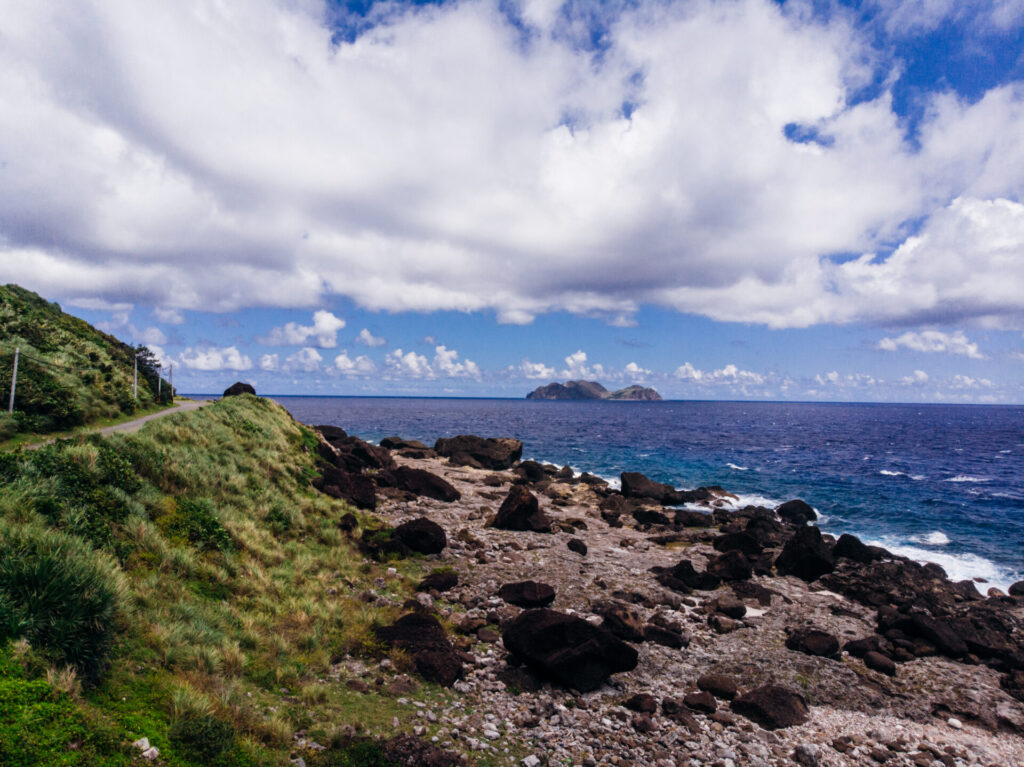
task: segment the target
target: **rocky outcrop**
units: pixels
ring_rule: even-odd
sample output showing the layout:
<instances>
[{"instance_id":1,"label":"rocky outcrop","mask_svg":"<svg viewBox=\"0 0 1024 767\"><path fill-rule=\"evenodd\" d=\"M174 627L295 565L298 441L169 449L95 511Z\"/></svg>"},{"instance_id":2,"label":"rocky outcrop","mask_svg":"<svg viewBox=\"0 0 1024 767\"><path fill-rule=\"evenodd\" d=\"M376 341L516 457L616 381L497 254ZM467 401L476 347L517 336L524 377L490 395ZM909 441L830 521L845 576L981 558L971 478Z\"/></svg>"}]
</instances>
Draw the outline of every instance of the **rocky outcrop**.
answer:
<instances>
[{"instance_id":1,"label":"rocky outcrop","mask_svg":"<svg viewBox=\"0 0 1024 767\"><path fill-rule=\"evenodd\" d=\"M578 617L547 609L538 609L525 611L503 629L502 636L505 647L512 653L540 674L564 686L584 692L596 689L612 674L631 670L636 667L638 659L636 650L604 629L593 625Z\"/></svg>"},{"instance_id":2,"label":"rocky outcrop","mask_svg":"<svg viewBox=\"0 0 1024 767\"><path fill-rule=\"evenodd\" d=\"M786 502L777 507L775 511L778 516L785 521L797 525L801 525L818 520L817 514L809 504L800 499L794 499Z\"/></svg>"},{"instance_id":3,"label":"rocky outcrop","mask_svg":"<svg viewBox=\"0 0 1024 767\"><path fill-rule=\"evenodd\" d=\"M835 567L835 558L829 546L823 539L819 528L811 526L798 527L796 533L787 542L775 563L775 567L778 573L784 575L794 575L808 582L813 581L823 575L832 572Z\"/></svg>"},{"instance_id":4,"label":"rocky outcrop","mask_svg":"<svg viewBox=\"0 0 1024 767\"><path fill-rule=\"evenodd\" d=\"M448 639L444 629L435 617L419 612L413 612L403 616L390 626L375 629L376 636L385 644L406 651L411 657L417 671L424 679L449 687L461 677L463 667L462 660Z\"/></svg>"},{"instance_id":5,"label":"rocky outcrop","mask_svg":"<svg viewBox=\"0 0 1024 767\"><path fill-rule=\"evenodd\" d=\"M499 529L547 533L551 532L550 520L539 508L539 504L536 497L521 485L513 485L493 521L492 526Z\"/></svg>"},{"instance_id":6,"label":"rocky outcrop","mask_svg":"<svg viewBox=\"0 0 1024 767\"><path fill-rule=\"evenodd\" d=\"M436 523L424 517L420 517L406 522L395 528L393 535L395 539L399 541L408 549L414 552L425 554L433 554L440 553L447 545L447 539L444 529Z\"/></svg>"},{"instance_id":7,"label":"rocky outcrop","mask_svg":"<svg viewBox=\"0 0 1024 767\"><path fill-rule=\"evenodd\" d=\"M435 474L421 469L400 466L393 470L390 474L398 488L418 496L424 496L445 502L453 502L461 499L461 493L448 482Z\"/></svg>"},{"instance_id":8,"label":"rocky outcrop","mask_svg":"<svg viewBox=\"0 0 1024 767\"><path fill-rule=\"evenodd\" d=\"M256 395L256 391L252 385L244 382L236 382L226 389L223 393L222 397L236 396L242 394L246 394Z\"/></svg>"},{"instance_id":9,"label":"rocky outcrop","mask_svg":"<svg viewBox=\"0 0 1024 767\"><path fill-rule=\"evenodd\" d=\"M785 644L788 649L819 657L838 659L840 647L838 639L828 632L817 629L796 629L788 636Z\"/></svg>"},{"instance_id":10,"label":"rocky outcrop","mask_svg":"<svg viewBox=\"0 0 1024 767\"><path fill-rule=\"evenodd\" d=\"M571 380L564 384L555 382L538 388L526 395L526 399L549 400L617 400L640 401L661 401L661 397L654 389L635 385L614 391L610 391L596 381Z\"/></svg>"},{"instance_id":11,"label":"rocky outcrop","mask_svg":"<svg viewBox=\"0 0 1024 767\"><path fill-rule=\"evenodd\" d=\"M549 606L555 600L555 590L549 585L528 580L526 581L505 584L500 587L498 595L504 601L523 608L537 608Z\"/></svg>"},{"instance_id":12,"label":"rocky outcrop","mask_svg":"<svg viewBox=\"0 0 1024 767\"><path fill-rule=\"evenodd\" d=\"M313 482L314 487L331 497L348 502L360 509L371 510L376 507L376 489L371 479L363 475L328 466L322 469L322 476Z\"/></svg>"},{"instance_id":13,"label":"rocky outcrop","mask_svg":"<svg viewBox=\"0 0 1024 767\"><path fill-rule=\"evenodd\" d=\"M438 455L448 458L452 464L492 470L502 470L511 468L514 463L520 459L523 445L520 440L509 438L483 438L473 435L460 435L452 438L441 438L436 441L434 448Z\"/></svg>"},{"instance_id":14,"label":"rocky outcrop","mask_svg":"<svg viewBox=\"0 0 1024 767\"><path fill-rule=\"evenodd\" d=\"M749 691L731 702L732 710L753 721L769 731L804 724L809 719L809 708L803 695L778 685L766 685Z\"/></svg>"}]
</instances>

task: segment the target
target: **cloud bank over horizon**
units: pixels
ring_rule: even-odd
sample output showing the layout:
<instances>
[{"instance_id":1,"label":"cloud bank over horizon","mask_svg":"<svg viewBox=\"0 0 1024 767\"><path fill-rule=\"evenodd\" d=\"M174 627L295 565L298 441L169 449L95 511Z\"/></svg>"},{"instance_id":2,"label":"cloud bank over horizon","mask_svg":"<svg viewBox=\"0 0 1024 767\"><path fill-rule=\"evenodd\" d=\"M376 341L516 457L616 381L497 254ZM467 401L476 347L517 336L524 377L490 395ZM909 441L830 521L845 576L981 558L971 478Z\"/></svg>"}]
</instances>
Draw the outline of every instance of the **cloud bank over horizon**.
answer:
<instances>
[{"instance_id":1,"label":"cloud bank over horizon","mask_svg":"<svg viewBox=\"0 0 1024 767\"><path fill-rule=\"evenodd\" d=\"M948 324L1021 329L1024 319L1024 85L1010 79L968 98L952 89L916 92L914 115L897 107L903 63L891 53L890 40L960 22L981 40L1020 26L1019 3L872 2L878 18L868 26L848 8L821 14L811 3L754 1L581 5L551 2L378 5L357 19L316 1L164 4L110 0L82 2L72 16L59 2L27 3L0 2L5 20L0 36L0 277L51 295L150 305L172 325L185 310L232 311L247 307L319 308L332 295L384 312L492 312L499 323L528 323L546 312L569 312L628 328L643 305L777 329L857 322L886 327ZM311 325L278 326L268 344L314 344L292 369L320 367L340 328L328 311ZM383 369L473 370L443 353L424 364L393 351ZM356 342L371 348L383 340L368 331ZM190 360L213 364L197 347Z\"/></svg>"}]
</instances>

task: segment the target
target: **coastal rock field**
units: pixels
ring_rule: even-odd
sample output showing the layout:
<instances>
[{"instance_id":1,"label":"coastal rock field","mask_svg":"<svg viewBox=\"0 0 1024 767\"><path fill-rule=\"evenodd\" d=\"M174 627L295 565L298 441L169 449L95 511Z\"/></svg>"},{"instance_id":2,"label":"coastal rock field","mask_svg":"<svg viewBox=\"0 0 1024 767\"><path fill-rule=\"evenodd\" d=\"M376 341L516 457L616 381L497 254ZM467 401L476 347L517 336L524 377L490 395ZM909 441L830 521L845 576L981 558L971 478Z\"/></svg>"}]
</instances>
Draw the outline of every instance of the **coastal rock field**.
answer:
<instances>
[{"instance_id":1,"label":"coastal rock field","mask_svg":"<svg viewBox=\"0 0 1024 767\"><path fill-rule=\"evenodd\" d=\"M432 708L411 696L403 703L423 707L437 745L487 764L659 765L1011 765L1024 764L1024 599L995 592L985 597L970 583L951 583L936 565L921 566L845 535L838 543L808 523L815 513L807 504L789 503L779 510L736 506L735 497L718 487L683 492L637 476L624 476L622 491L593 476L523 461L504 441L505 462L478 469L471 455L448 460L426 446L393 439L392 467L377 467L377 514L393 528L423 518L440 526L447 540L407 614L431 616L451 631L449 653L461 667L447 681L457 699ZM453 490L440 498L390 481L397 469L427 471Z\"/></svg>"}]
</instances>

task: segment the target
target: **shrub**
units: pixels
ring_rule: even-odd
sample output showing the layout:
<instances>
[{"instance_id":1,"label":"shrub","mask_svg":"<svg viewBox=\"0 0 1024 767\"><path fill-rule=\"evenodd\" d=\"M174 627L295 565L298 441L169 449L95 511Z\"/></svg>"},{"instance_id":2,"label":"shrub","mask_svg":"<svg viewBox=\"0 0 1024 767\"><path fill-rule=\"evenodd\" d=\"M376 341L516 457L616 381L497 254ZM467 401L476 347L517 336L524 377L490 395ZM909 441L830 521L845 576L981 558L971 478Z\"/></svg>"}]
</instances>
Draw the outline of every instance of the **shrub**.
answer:
<instances>
[{"instance_id":1,"label":"shrub","mask_svg":"<svg viewBox=\"0 0 1024 767\"><path fill-rule=\"evenodd\" d=\"M220 522L210 501L206 499L178 499L176 510L168 525L168 533L185 539L202 550L213 550L224 551L233 547L230 535Z\"/></svg>"},{"instance_id":2,"label":"shrub","mask_svg":"<svg viewBox=\"0 0 1024 767\"><path fill-rule=\"evenodd\" d=\"M27 525L16 525L0 520L0 640L23 638L58 662L71 665L90 682L96 682L102 672L115 632L115 621L123 604L126 587L119 572L109 559L91 549L82 541L62 533Z\"/></svg>"},{"instance_id":3,"label":"shrub","mask_svg":"<svg viewBox=\"0 0 1024 767\"><path fill-rule=\"evenodd\" d=\"M191 757L205 763L214 762L232 747L235 734L233 726L209 714L194 713L177 717L170 727L169 734L170 740Z\"/></svg>"},{"instance_id":4,"label":"shrub","mask_svg":"<svg viewBox=\"0 0 1024 767\"><path fill-rule=\"evenodd\" d=\"M380 745L370 740L358 740L344 745L338 744L311 757L312 767L395 767L395 763L387 759Z\"/></svg>"},{"instance_id":5,"label":"shrub","mask_svg":"<svg viewBox=\"0 0 1024 767\"><path fill-rule=\"evenodd\" d=\"M7 413L0 413L0 442L9 439L15 436L18 430L18 426L13 416Z\"/></svg>"}]
</instances>

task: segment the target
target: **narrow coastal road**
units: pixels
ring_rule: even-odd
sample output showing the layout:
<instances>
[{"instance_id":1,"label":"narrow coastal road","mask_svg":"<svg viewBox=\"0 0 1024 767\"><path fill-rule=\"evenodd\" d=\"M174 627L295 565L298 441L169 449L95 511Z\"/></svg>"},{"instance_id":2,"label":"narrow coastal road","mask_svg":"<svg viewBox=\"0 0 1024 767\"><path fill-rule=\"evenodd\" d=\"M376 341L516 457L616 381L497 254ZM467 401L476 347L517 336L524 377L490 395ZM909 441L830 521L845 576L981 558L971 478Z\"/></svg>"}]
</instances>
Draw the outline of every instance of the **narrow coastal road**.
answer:
<instances>
[{"instance_id":1,"label":"narrow coastal road","mask_svg":"<svg viewBox=\"0 0 1024 767\"><path fill-rule=\"evenodd\" d=\"M104 436L108 436L114 433L131 433L137 431L146 423L152 420L176 413L189 411L198 409L210 403L206 401L201 401L188 400L179 403L172 408L154 413L126 422L93 430L86 430L80 434L90 434L97 433ZM26 445L26 449L36 449L54 441L54 439L48 439L43 441Z\"/></svg>"}]
</instances>

